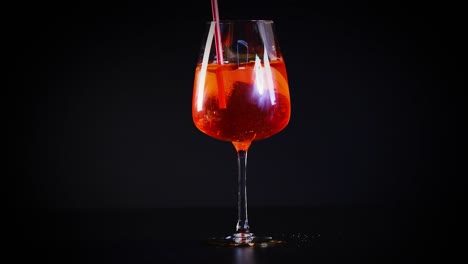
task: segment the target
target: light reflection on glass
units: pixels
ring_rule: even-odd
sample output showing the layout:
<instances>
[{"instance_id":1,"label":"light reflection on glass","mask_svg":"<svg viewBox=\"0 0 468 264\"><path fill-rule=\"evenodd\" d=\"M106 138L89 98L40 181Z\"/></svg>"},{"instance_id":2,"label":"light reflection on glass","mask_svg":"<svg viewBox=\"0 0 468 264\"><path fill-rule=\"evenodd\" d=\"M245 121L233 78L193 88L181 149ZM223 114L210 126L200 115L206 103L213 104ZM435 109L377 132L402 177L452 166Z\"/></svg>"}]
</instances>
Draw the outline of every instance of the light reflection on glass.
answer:
<instances>
[{"instance_id":1,"label":"light reflection on glass","mask_svg":"<svg viewBox=\"0 0 468 264\"><path fill-rule=\"evenodd\" d=\"M208 61L211 48L211 44L213 40L214 30L214 22L212 22L209 31L206 43L203 57L202 62L202 67L200 75L198 78L197 87L198 87L197 100L197 111L201 111L203 106L203 97L205 85L205 81L207 72Z\"/></svg>"},{"instance_id":2,"label":"light reflection on glass","mask_svg":"<svg viewBox=\"0 0 468 264\"><path fill-rule=\"evenodd\" d=\"M235 248L234 251L234 263L237 264L254 264L256 263L254 255L254 248L250 247L243 247L239 248Z\"/></svg>"},{"instance_id":3,"label":"light reflection on glass","mask_svg":"<svg viewBox=\"0 0 468 264\"><path fill-rule=\"evenodd\" d=\"M264 59L264 66L262 67L260 58L256 54L255 59L254 73L255 75L255 83L258 93L262 96L264 91L267 90L271 105L276 105L276 100L274 86L272 71L268 58L266 54L266 50L265 48Z\"/></svg>"}]
</instances>

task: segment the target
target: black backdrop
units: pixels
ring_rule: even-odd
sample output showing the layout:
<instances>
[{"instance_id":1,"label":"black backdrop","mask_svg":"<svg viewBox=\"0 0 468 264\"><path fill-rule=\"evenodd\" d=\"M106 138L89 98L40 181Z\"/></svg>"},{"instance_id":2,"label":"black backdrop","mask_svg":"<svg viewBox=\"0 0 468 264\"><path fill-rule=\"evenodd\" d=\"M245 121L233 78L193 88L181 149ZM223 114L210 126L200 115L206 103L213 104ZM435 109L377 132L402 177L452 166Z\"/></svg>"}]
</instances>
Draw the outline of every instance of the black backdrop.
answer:
<instances>
[{"instance_id":1,"label":"black backdrop","mask_svg":"<svg viewBox=\"0 0 468 264\"><path fill-rule=\"evenodd\" d=\"M230 143L215 140L199 132L191 121L191 103L194 69L205 21L212 19L210 1L69 1L63 3L41 2L9 4L5 9L11 16L4 25L9 54L15 59L8 69L8 104L6 130L12 134L6 140L10 146L8 179L14 182L10 204L16 207L83 208L236 207L237 175L235 150ZM455 79L446 76L454 61L451 51L456 47L461 18L451 14L458 7L442 7L428 2L368 1L329 1L323 2L283 1L220 1L220 17L228 19L249 18L274 19L287 66L293 107L290 125L278 135L253 144L249 152L248 169L249 206L258 206L429 205L443 205L444 196L458 191L457 186L448 184L448 177L457 175L456 153L458 146L448 142L458 138L459 103L462 98L454 95Z\"/></svg>"}]
</instances>

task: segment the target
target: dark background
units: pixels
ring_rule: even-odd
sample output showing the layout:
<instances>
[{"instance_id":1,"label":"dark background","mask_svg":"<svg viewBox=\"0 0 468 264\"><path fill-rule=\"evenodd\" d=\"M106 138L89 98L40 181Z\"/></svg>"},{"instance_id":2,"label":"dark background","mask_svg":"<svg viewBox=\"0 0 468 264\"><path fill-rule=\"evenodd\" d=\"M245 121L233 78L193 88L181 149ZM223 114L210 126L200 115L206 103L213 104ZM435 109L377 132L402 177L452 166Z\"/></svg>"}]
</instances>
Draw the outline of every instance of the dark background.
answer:
<instances>
[{"instance_id":1,"label":"dark background","mask_svg":"<svg viewBox=\"0 0 468 264\"><path fill-rule=\"evenodd\" d=\"M57 2L39 1L34 3L8 4L4 10L10 17L5 25L6 42L13 59L8 71L9 88L6 130L12 134L6 140L11 147L8 156L8 179L15 181L9 204L17 208L104 208L235 207L237 187L236 155L232 144L211 139L196 129L191 120L191 104L194 70L206 21L211 19L210 1L73 1ZM459 177L457 157L460 142L461 96L454 94L463 76L456 66L462 18L456 14L459 6L426 2L370 1L220 1L220 16L224 19L274 19L287 67L293 108L290 124L285 130L271 138L254 143L249 151L248 174L249 206L254 207L415 206L444 208L450 194L461 197L460 186L451 180Z\"/></svg>"}]
</instances>

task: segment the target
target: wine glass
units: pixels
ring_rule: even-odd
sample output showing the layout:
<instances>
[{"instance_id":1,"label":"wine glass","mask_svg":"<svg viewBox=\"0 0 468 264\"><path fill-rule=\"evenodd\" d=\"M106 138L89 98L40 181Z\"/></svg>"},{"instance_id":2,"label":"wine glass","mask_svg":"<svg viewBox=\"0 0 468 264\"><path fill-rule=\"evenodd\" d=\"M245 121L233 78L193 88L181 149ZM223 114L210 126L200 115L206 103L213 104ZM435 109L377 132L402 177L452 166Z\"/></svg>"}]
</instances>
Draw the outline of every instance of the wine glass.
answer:
<instances>
[{"instance_id":1,"label":"wine glass","mask_svg":"<svg viewBox=\"0 0 468 264\"><path fill-rule=\"evenodd\" d=\"M222 20L217 23L213 21L207 23L206 33L202 39L202 45L195 71L192 105L192 115L195 126L202 132L209 136L222 141L231 142L237 152L238 170L238 220L234 231L229 236L213 239L213 244L232 246L267 246L285 242L265 235L257 235L252 232L248 222L246 177L247 153L253 141L269 138L283 130L289 124L291 109L289 87L286 69L278 41L273 20Z\"/></svg>"}]
</instances>

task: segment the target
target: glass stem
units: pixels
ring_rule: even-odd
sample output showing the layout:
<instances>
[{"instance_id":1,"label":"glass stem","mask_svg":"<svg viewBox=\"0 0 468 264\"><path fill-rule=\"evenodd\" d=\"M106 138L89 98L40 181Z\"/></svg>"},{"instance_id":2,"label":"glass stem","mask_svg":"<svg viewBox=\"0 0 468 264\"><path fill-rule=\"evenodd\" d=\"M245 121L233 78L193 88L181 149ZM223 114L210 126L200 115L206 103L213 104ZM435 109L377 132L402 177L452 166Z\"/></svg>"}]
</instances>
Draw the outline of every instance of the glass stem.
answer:
<instances>
[{"instance_id":1,"label":"glass stem","mask_svg":"<svg viewBox=\"0 0 468 264\"><path fill-rule=\"evenodd\" d=\"M237 150L238 164L238 220L236 228L236 233L249 233L249 229L247 209L247 191L246 182L247 154L247 150Z\"/></svg>"}]
</instances>

